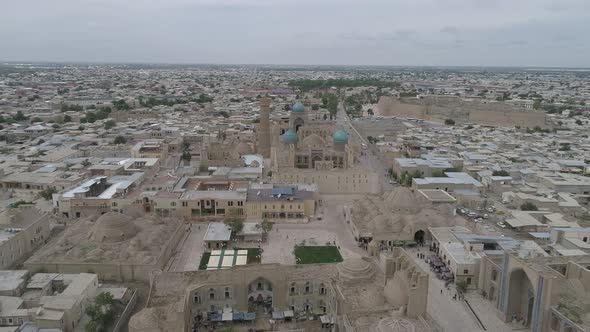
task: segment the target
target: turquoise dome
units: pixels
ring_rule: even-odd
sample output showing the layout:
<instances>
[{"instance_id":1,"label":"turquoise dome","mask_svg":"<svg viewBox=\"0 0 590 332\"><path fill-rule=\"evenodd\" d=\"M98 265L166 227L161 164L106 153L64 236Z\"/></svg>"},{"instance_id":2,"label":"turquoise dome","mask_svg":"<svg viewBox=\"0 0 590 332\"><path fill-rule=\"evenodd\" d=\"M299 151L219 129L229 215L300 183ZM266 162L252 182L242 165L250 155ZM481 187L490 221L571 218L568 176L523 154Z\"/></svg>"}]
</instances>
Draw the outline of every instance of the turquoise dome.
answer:
<instances>
[{"instance_id":1,"label":"turquoise dome","mask_svg":"<svg viewBox=\"0 0 590 332\"><path fill-rule=\"evenodd\" d=\"M292 108L292 112L299 113L303 113L305 110L305 108L303 104L298 102Z\"/></svg>"},{"instance_id":2,"label":"turquoise dome","mask_svg":"<svg viewBox=\"0 0 590 332\"><path fill-rule=\"evenodd\" d=\"M342 130L337 130L333 135L333 139L335 143L347 143L349 135L348 134L348 133Z\"/></svg>"},{"instance_id":3,"label":"turquoise dome","mask_svg":"<svg viewBox=\"0 0 590 332\"><path fill-rule=\"evenodd\" d=\"M282 141L287 144L293 144L297 142L298 141L298 137L296 132L292 129L288 129L282 136Z\"/></svg>"}]
</instances>

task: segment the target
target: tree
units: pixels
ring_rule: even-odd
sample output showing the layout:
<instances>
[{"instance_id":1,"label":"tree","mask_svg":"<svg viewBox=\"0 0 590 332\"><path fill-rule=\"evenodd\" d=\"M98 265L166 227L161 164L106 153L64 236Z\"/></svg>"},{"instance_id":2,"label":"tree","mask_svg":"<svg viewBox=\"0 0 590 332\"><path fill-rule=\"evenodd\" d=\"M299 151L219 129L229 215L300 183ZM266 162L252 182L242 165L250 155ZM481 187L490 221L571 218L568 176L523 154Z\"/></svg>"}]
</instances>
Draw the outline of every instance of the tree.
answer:
<instances>
[{"instance_id":1,"label":"tree","mask_svg":"<svg viewBox=\"0 0 590 332\"><path fill-rule=\"evenodd\" d=\"M90 123L94 123L97 119L97 117L95 113L91 112L87 112L85 117L86 121L86 122Z\"/></svg>"},{"instance_id":2,"label":"tree","mask_svg":"<svg viewBox=\"0 0 590 332\"><path fill-rule=\"evenodd\" d=\"M95 303L96 303L103 306L110 305L112 305L114 301L113 295L111 293L107 292L101 292L101 293L97 295L95 299Z\"/></svg>"},{"instance_id":3,"label":"tree","mask_svg":"<svg viewBox=\"0 0 590 332\"><path fill-rule=\"evenodd\" d=\"M263 233L264 237L266 237L268 233L272 230L273 226L273 223L269 221L267 220L269 219L264 218L261 223L257 224L256 227L257 229L261 229Z\"/></svg>"},{"instance_id":4,"label":"tree","mask_svg":"<svg viewBox=\"0 0 590 332\"><path fill-rule=\"evenodd\" d=\"M116 136L113 142L113 144L117 145L122 144L126 144L127 141L125 137L118 135L120 136Z\"/></svg>"},{"instance_id":5,"label":"tree","mask_svg":"<svg viewBox=\"0 0 590 332\"><path fill-rule=\"evenodd\" d=\"M53 199L52 198L54 193L57 193L57 189L53 188L54 187L50 187L38 193L43 198L48 201Z\"/></svg>"},{"instance_id":6,"label":"tree","mask_svg":"<svg viewBox=\"0 0 590 332\"><path fill-rule=\"evenodd\" d=\"M536 205L534 203L530 202L526 202L526 203L521 204L520 209L523 211L538 211L538 209Z\"/></svg>"},{"instance_id":7,"label":"tree","mask_svg":"<svg viewBox=\"0 0 590 332\"><path fill-rule=\"evenodd\" d=\"M444 122L445 125L455 125L455 121L451 119L446 119Z\"/></svg>"},{"instance_id":8,"label":"tree","mask_svg":"<svg viewBox=\"0 0 590 332\"><path fill-rule=\"evenodd\" d=\"M541 99L535 99L533 103L533 109L537 110L541 108Z\"/></svg>"},{"instance_id":9,"label":"tree","mask_svg":"<svg viewBox=\"0 0 590 332\"><path fill-rule=\"evenodd\" d=\"M80 131L84 131L85 129L85 127L81 125L78 127L79 132Z\"/></svg>"},{"instance_id":10,"label":"tree","mask_svg":"<svg viewBox=\"0 0 590 332\"><path fill-rule=\"evenodd\" d=\"M466 291L468 286L466 280L462 279L458 280L457 280L455 284L457 290L459 294L464 294Z\"/></svg>"},{"instance_id":11,"label":"tree","mask_svg":"<svg viewBox=\"0 0 590 332\"><path fill-rule=\"evenodd\" d=\"M35 117L31 119L31 123L43 122L43 120L42 119L38 117Z\"/></svg>"},{"instance_id":12,"label":"tree","mask_svg":"<svg viewBox=\"0 0 590 332\"><path fill-rule=\"evenodd\" d=\"M116 122L113 120L109 120L104 123L104 128L107 130L111 129L116 126Z\"/></svg>"},{"instance_id":13,"label":"tree","mask_svg":"<svg viewBox=\"0 0 590 332\"><path fill-rule=\"evenodd\" d=\"M580 119L576 119L575 123L578 125L581 125L579 126L583 125L583 123Z\"/></svg>"},{"instance_id":14,"label":"tree","mask_svg":"<svg viewBox=\"0 0 590 332\"><path fill-rule=\"evenodd\" d=\"M24 116L23 112L21 111L17 111L16 115L13 117L15 121L23 121L28 119L28 117Z\"/></svg>"},{"instance_id":15,"label":"tree","mask_svg":"<svg viewBox=\"0 0 590 332\"><path fill-rule=\"evenodd\" d=\"M69 115L65 115L63 118L63 122L65 123L70 122L72 121L72 117Z\"/></svg>"},{"instance_id":16,"label":"tree","mask_svg":"<svg viewBox=\"0 0 590 332\"><path fill-rule=\"evenodd\" d=\"M218 113L224 118L229 118L230 116L228 112L226 111L219 111Z\"/></svg>"},{"instance_id":17,"label":"tree","mask_svg":"<svg viewBox=\"0 0 590 332\"><path fill-rule=\"evenodd\" d=\"M184 150L181 157L182 159L187 161L188 162L190 161L192 157L190 152L188 150Z\"/></svg>"},{"instance_id":18,"label":"tree","mask_svg":"<svg viewBox=\"0 0 590 332\"><path fill-rule=\"evenodd\" d=\"M108 293L102 292L95 298L94 303L90 304L86 307L85 312L91 320L86 324L85 329L86 332L100 332L107 331L108 325L112 322L114 317L113 306L113 298L112 294Z\"/></svg>"},{"instance_id":19,"label":"tree","mask_svg":"<svg viewBox=\"0 0 590 332\"><path fill-rule=\"evenodd\" d=\"M125 100L121 99L120 100L116 100L112 102L113 106L118 110L129 110L130 108L130 107Z\"/></svg>"},{"instance_id":20,"label":"tree","mask_svg":"<svg viewBox=\"0 0 590 332\"><path fill-rule=\"evenodd\" d=\"M227 225L231 230L233 235L236 235L241 232L244 226L244 219L241 213L241 210L236 208L230 208L232 209L228 209L224 220L225 225Z\"/></svg>"},{"instance_id":21,"label":"tree","mask_svg":"<svg viewBox=\"0 0 590 332\"><path fill-rule=\"evenodd\" d=\"M312 110L319 110L319 105L317 104L313 104L312 106Z\"/></svg>"}]
</instances>

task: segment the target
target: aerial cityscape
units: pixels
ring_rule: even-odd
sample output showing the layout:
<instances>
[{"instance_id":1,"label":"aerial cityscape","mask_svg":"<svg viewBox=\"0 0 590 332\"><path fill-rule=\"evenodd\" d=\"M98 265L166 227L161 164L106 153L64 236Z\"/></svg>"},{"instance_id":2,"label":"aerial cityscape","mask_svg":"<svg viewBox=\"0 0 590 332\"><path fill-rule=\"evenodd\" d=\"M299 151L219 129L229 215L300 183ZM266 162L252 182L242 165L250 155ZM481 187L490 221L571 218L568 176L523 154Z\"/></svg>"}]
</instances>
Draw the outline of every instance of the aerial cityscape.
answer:
<instances>
[{"instance_id":1,"label":"aerial cityscape","mask_svg":"<svg viewBox=\"0 0 590 332\"><path fill-rule=\"evenodd\" d=\"M307 26L296 14L316 8L325 9L334 1L204 1L198 0L146 1L144 7L107 0L45 2L30 0L36 5L25 19L26 1L6 5L0 20L0 98L0 332L245 332L280 331L303 332L590 332L590 62L590 41L568 35L588 29L589 5L577 0L549 1L509 3L499 0L484 5L447 0L440 3L369 0L365 3L344 0L332 15L358 15L353 28L330 16L321 26L312 12ZM393 31L382 30L383 10L398 18ZM427 5L422 13L427 19L421 27L408 25L420 5ZM152 32L157 45L146 46L143 38ZM116 18L129 17L127 29ZM499 32L506 33L506 41L495 40ZM11 34L17 20L21 31ZM165 27L157 18L169 17ZM196 44L183 40L192 34ZM408 10L407 18L395 11Z\"/></svg>"}]
</instances>

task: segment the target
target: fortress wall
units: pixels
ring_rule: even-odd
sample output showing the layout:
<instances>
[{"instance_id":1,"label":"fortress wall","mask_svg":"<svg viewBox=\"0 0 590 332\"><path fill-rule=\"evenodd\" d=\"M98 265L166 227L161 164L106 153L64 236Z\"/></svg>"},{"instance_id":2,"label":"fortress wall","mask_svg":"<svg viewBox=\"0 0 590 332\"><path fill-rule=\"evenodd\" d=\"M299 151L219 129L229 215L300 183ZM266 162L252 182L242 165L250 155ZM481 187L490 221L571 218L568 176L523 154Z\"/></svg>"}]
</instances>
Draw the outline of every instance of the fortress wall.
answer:
<instances>
[{"instance_id":1,"label":"fortress wall","mask_svg":"<svg viewBox=\"0 0 590 332\"><path fill-rule=\"evenodd\" d=\"M537 126L543 128L547 128L545 113L539 112L509 111L500 111L488 110L484 111L478 110L474 110L469 113L469 122L481 124L500 126L507 126L511 127L516 126L529 127L531 128Z\"/></svg>"},{"instance_id":2,"label":"fortress wall","mask_svg":"<svg viewBox=\"0 0 590 332\"><path fill-rule=\"evenodd\" d=\"M390 97L381 97L377 105L376 110L376 115L383 116L397 116L417 118L424 119L426 115L427 107L423 105L413 104L406 103L402 102L396 98Z\"/></svg>"},{"instance_id":3,"label":"fortress wall","mask_svg":"<svg viewBox=\"0 0 590 332\"><path fill-rule=\"evenodd\" d=\"M516 109L511 105L504 103L491 101L486 102L463 100L457 97L443 96L444 97L432 96L423 99L409 98L381 97L376 109L377 111L376 115L385 116L395 116L416 118L433 121L442 122L447 119L453 119L457 123L470 123L499 126L506 126L511 127L515 126L532 127L538 126L542 128L549 127L546 123L546 116L543 112L539 112L520 110Z\"/></svg>"}]
</instances>

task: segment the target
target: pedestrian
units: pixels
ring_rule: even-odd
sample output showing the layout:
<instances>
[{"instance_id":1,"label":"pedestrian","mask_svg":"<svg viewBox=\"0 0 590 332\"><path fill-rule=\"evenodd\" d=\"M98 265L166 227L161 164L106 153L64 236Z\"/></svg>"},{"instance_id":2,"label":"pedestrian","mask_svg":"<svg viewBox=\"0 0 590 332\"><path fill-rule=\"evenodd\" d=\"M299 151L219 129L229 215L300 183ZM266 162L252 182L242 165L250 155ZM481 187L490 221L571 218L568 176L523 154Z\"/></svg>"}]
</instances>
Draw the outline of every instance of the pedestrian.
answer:
<instances>
[{"instance_id":1,"label":"pedestrian","mask_svg":"<svg viewBox=\"0 0 590 332\"><path fill-rule=\"evenodd\" d=\"M442 290L441 288L440 293L443 294L443 289Z\"/></svg>"}]
</instances>

